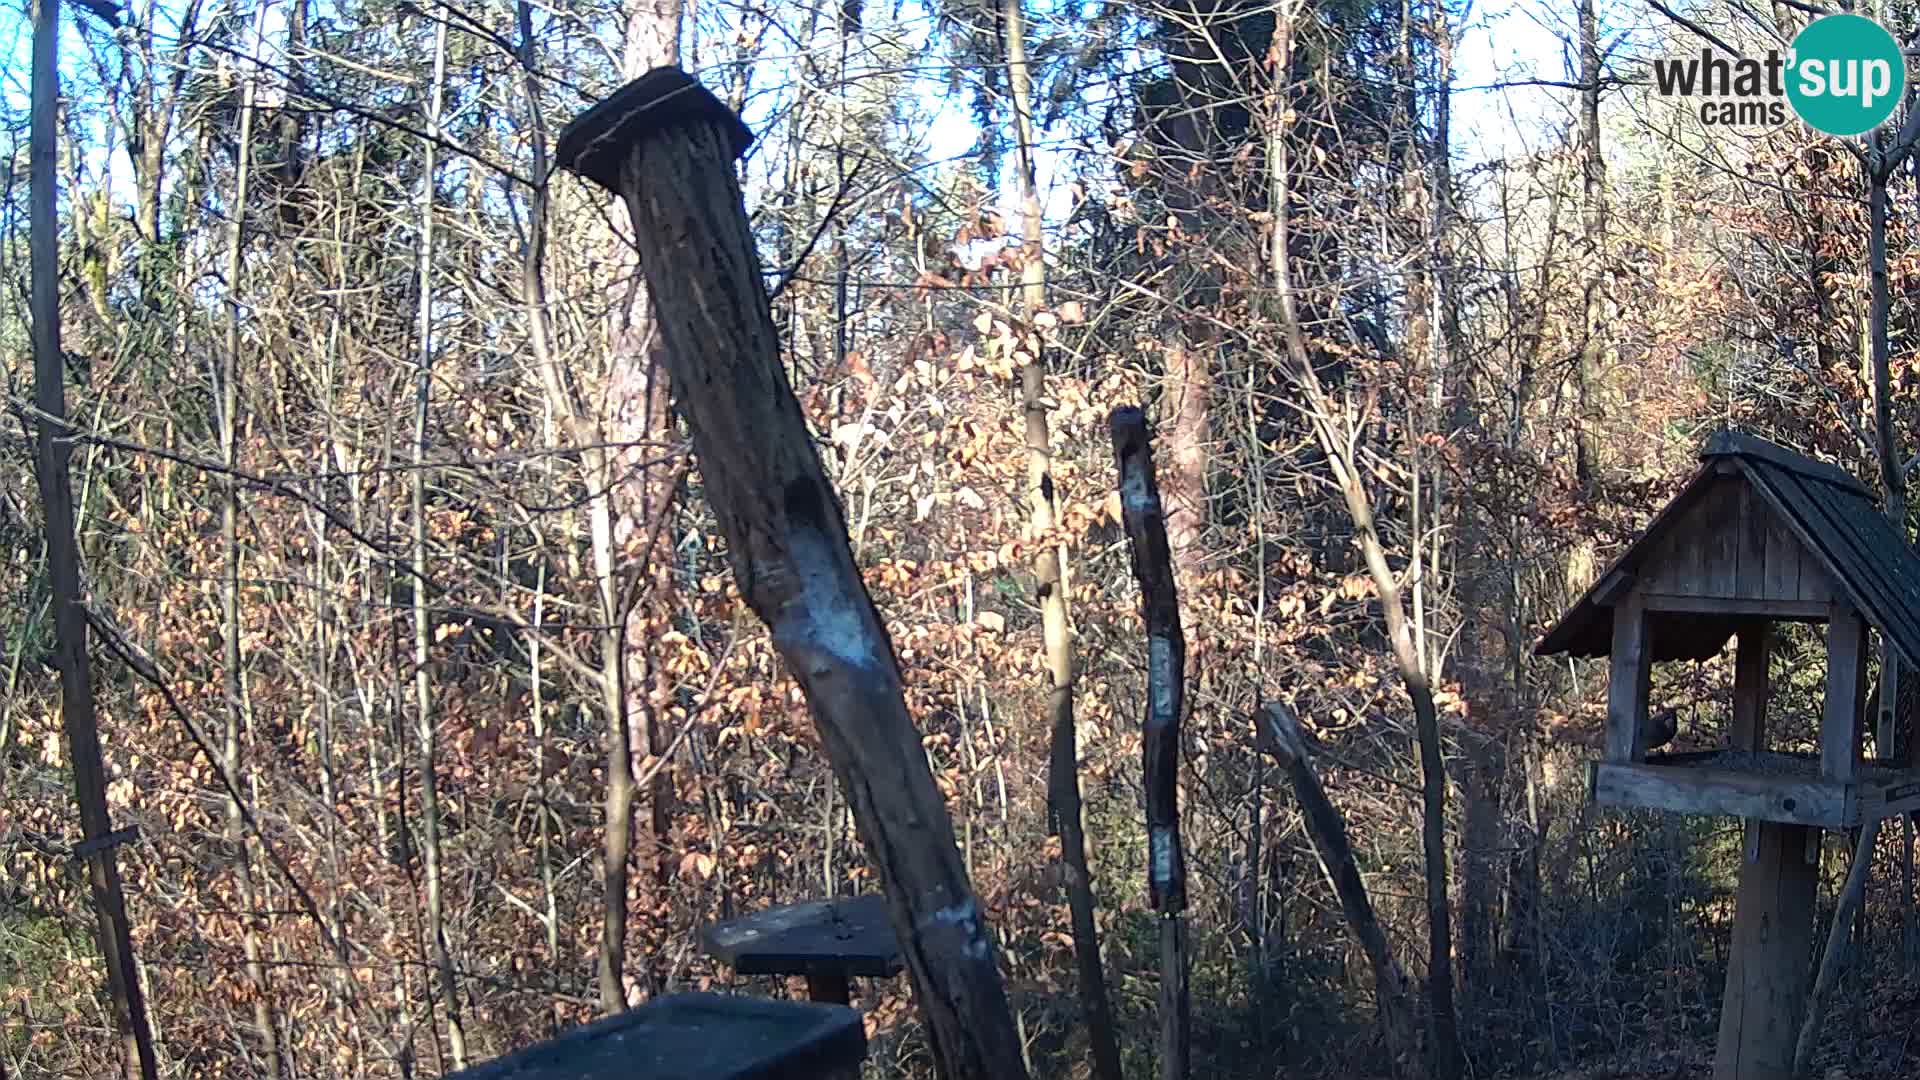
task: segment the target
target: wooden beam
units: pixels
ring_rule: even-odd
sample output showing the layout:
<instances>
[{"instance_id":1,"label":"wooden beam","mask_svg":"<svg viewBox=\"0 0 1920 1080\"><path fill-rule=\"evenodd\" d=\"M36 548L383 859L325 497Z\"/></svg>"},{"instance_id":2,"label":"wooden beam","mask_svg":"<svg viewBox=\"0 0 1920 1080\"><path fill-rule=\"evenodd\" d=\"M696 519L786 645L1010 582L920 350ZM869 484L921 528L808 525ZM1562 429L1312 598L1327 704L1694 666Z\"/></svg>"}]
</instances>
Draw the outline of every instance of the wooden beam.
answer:
<instances>
[{"instance_id":1,"label":"wooden beam","mask_svg":"<svg viewBox=\"0 0 1920 1080\"><path fill-rule=\"evenodd\" d=\"M1659 810L1696 815L1723 815L1793 824L1840 828L1859 821L1858 795L1847 785L1823 779L1785 777L1740 771L1637 763L1593 762L1589 770L1595 804Z\"/></svg>"},{"instance_id":2,"label":"wooden beam","mask_svg":"<svg viewBox=\"0 0 1920 1080\"><path fill-rule=\"evenodd\" d=\"M1608 761L1635 762L1645 757L1640 745L1640 728L1646 722L1650 682L1651 646L1648 622L1641 595L1631 592L1613 607L1606 740Z\"/></svg>"},{"instance_id":3,"label":"wooden beam","mask_svg":"<svg viewBox=\"0 0 1920 1080\"><path fill-rule=\"evenodd\" d=\"M1897 730L1899 687L1902 666L1897 649L1886 647L1886 635L1881 636L1883 647L1879 650L1882 660L1879 684L1875 757L1893 762L1897 755L1904 755L1908 749L1899 745L1899 734Z\"/></svg>"},{"instance_id":4,"label":"wooden beam","mask_svg":"<svg viewBox=\"0 0 1920 1080\"><path fill-rule=\"evenodd\" d=\"M1827 633L1827 675L1825 699L1818 742L1820 748L1822 776L1844 782L1854 779L1857 761L1857 734L1860 722L1861 661L1864 656L1864 621L1848 600L1842 597L1834 602Z\"/></svg>"},{"instance_id":5,"label":"wooden beam","mask_svg":"<svg viewBox=\"0 0 1920 1080\"><path fill-rule=\"evenodd\" d=\"M1607 574L1595 589L1592 597L1593 603L1599 606L1613 606L1636 582L1636 576L1624 570L1616 569Z\"/></svg>"},{"instance_id":6,"label":"wooden beam","mask_svg":"<svg viewBox=\"0 0 1920 1080\"><path fill-rule=\"evenodd\" d=\"M1743 864L1736 899L1736 914L1713 1077L1717 1080L1792 1080L1795 1039L1804 1003L1818 868L1805 860L1809 827L1765 821L1758 824L1758 859Z\"/></svg>"},{"instance_id":7,"label":"wooden beam","mask_svg":"<svg viewBox=\"0 0 1920 1080\"><path fill-rule=\"evenodd\" d=\"M1735 616L1763 616L1775 618L1803 620L1827 619L1833 607L1827 601L1805 601L1794 599L1754 599L1725 596L1699 596L1668 593L1648 593L1641 596L1645 609L1650 612L1708 614Z\"/></svg>"},{"instance_id":8,"label":"wooden beam","mask_svg":"<svg viewBox=\"0 0 1920 1080\"><path fill-rule=\"evenodd\" d=\"M1768 667L1772 637L1772 624L1767 621L1756 621L1742 626L1738 633L1735 673L1731 743L1734 749L1757 752L1766 750L1766 714L1770 695Z\"/></svg>"},{"instance_id":9,"label":"wooden beam","mask_svg":"<svg viewBox=\"0 0 1920 1080\"><path fill-rule=\"evenodd\" d=\"M1888 783L1863 785L1859 797L1859 815L1862 822L1873 819L1920 811L1920 770L1900 780Z\"/></svg>"}]
</instances>

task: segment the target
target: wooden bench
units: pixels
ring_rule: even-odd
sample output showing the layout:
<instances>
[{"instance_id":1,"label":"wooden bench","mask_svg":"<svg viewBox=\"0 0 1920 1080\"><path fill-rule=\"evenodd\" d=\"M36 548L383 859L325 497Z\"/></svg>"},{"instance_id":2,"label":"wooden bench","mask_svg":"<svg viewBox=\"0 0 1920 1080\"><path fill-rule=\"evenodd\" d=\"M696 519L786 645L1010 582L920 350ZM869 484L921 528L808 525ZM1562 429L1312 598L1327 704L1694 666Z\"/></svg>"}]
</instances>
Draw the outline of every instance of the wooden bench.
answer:
<instances>
[{"instance_id":1,"label":"wooden bench","mask_svg":"<svg viewBox=\"0 0 1920 1080\"><path fill-rule=\"evenodd\" d=\"M659 998L644 1006L567 1031L552 1039L449 1076L448 1080L822 1080L853 1074L867 1052L863 1021L855 1010L839 1006L705 993L686 993Z\"/></svg>"},{"instance_id":2,"label":"wooden bench","mask_svg":"<svg viewBox=\"0 0 1920 1080\"><path fill-rule=\"evenodd\" d=\"M903 970L903 960L883 895L866 895L783 905L708 927L701 936L705 952L745 975L799 975L806 976L811 1000L845 1005L850 1001L849 978L853 976L891 978Z\"/></svg>"}]
</instances>

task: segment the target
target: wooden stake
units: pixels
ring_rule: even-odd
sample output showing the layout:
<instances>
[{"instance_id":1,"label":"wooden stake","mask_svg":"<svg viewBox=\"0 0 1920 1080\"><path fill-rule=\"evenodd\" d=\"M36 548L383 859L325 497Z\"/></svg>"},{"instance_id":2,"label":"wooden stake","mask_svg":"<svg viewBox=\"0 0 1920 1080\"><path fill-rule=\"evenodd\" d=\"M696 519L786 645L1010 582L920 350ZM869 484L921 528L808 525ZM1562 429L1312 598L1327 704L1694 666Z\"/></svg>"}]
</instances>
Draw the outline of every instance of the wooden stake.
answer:
<instances>
[{"instance_id":1,"label":"wooden stake","mask_svg":"<svg viewBox=\"0 0 1920 1080\"><path fill-rule=\"evenodd\" d=\"M1185 642L1181 625L1164 512L1156 482L1145 413L1131 405L1113 410L1111 425L1124 527L1128 535L1134 571L1142 591L1142 611L1148 633L1148 700L1143 733L1150 900L1161 917L1162 1080L1183 1080L1188 1075L1190 1046L1187 949L1183 914L1186 902L1184 857L1177 803L1180 722L1184 710Z\"/></svg>"},{"instance_id":2,"label":"wooden stake","mask_svg":"<svg viewBox=\"0 0 1920 1080\"><path fill-rule=\"evenodd\" d=\"M1817 868L1804 859L1808 834L1818 832L1806 826L1761 821L1748 826L1759 833L1758 858L1742 865L1736 901L1736 914L1713 1080L1792 1080L1796 1036L1806 990Z\"/></svg>"}]
</instances>

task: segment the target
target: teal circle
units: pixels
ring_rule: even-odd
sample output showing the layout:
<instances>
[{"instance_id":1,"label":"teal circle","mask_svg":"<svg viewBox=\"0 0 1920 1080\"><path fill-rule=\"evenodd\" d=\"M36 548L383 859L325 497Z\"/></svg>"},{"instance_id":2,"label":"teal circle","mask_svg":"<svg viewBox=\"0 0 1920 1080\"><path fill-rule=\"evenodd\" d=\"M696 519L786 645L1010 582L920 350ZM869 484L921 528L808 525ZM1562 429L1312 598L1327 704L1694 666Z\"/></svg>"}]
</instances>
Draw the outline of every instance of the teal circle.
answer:
<instances>
[{"instance_id":1,"label":"teal circle","mask_svg":"<svg viewBox=\"0 0 1920 1080\"><path fill-rule=\"evenodd\" d=\"M1894 37L1873 20L1854 14L1839 14L1816 19L1794 38L1786 79L1787 96L1796 113L1812 128L1827 134L1845 137L1866 133L1889 119L1901 100L1906 84L1906 62Z\"/></svg>"}]
</instances>

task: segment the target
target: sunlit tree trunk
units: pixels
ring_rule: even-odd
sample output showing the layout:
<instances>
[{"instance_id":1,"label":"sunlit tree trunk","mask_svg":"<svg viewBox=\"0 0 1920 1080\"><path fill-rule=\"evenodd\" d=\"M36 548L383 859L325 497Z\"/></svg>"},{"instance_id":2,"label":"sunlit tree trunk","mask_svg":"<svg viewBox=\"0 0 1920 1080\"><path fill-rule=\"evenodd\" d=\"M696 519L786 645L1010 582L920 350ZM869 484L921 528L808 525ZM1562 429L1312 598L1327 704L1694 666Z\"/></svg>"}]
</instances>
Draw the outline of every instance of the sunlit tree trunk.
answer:
<instances>
[{"instance_id":1,"label":"sunlit tree trunk","mask_svg":"<svg viewBox=\"0 0 1920 1080\"><path fill-rule=\"evenodd\" d=\"M1032 83L1026 48L1022 0L1002 0L1022 207L1022 304L1026 320L1021 385L1027 449L1027 495L1030 539L1035 542L1034 569L1040 597L1046 670L1049 676L1048 719L1051 742L1048 788L1052 824L1061 842L1073 940L1094 1075L1099 1080L1121 1080L1120 1059L1101 959L1084 830L1074 709L1074 665L1069 621L1068 568L1063 545L1049 536L1058 519L1058 493L1052 467L1051 433L1045 391L1046 341L1054 318L1047 305L1044 225L1033 154Z\"/></svg>"},{"instance_id":2,"label":"sunlit tree trunk","mask_svg":"<svg viewBox=\"0 0 1920 1080\"><path fill-rule=\"evenodd\" d=\"M422 840L427 933L447 1020L448 1043L453 1069L465 1068L467 1059L466 1039L458 989L446 933L444 910L437 728L431 655L432 623L428 600L427 433L432 390L435 284L433 269L435 228L436 145L429 139L424 148L419 281L420 299L411 491L412 539L412 621L416 736L420 758ZM437 20L428 134L439 136L446 74L447 25Z\"/></svg>"},{"instance_id":3,"label":"sunlit tree trunk","mask_svg":"<svg viewBox=\"0 0 1920 1080\"><path fill-rule=\"evenodd\" d=\"M230 208L231 230L227 254L228 328L219 371L221 459L229 472L220 479L223 570L221 590L225 724L222 756L227 775L237 781L242 777L242 738L251 731L241 647L239 512L239 484L230 472L238 466L238 356L241 345L244 306L240 297L246 216L251 184L251 150L258 75L250 64L244 72L241 92L236 179ZM285 1075L272 1001L273 992L263 962L259 932L260 894L253 879L250 844L236 787L227 801L227 839L233 849L243 928L242 945L251 991L254 1023L274 1077ZM251 48L260 47L258 23L249 40ZM265 18L263 4L256 19Z\"/></svg>"}]
</instances>

